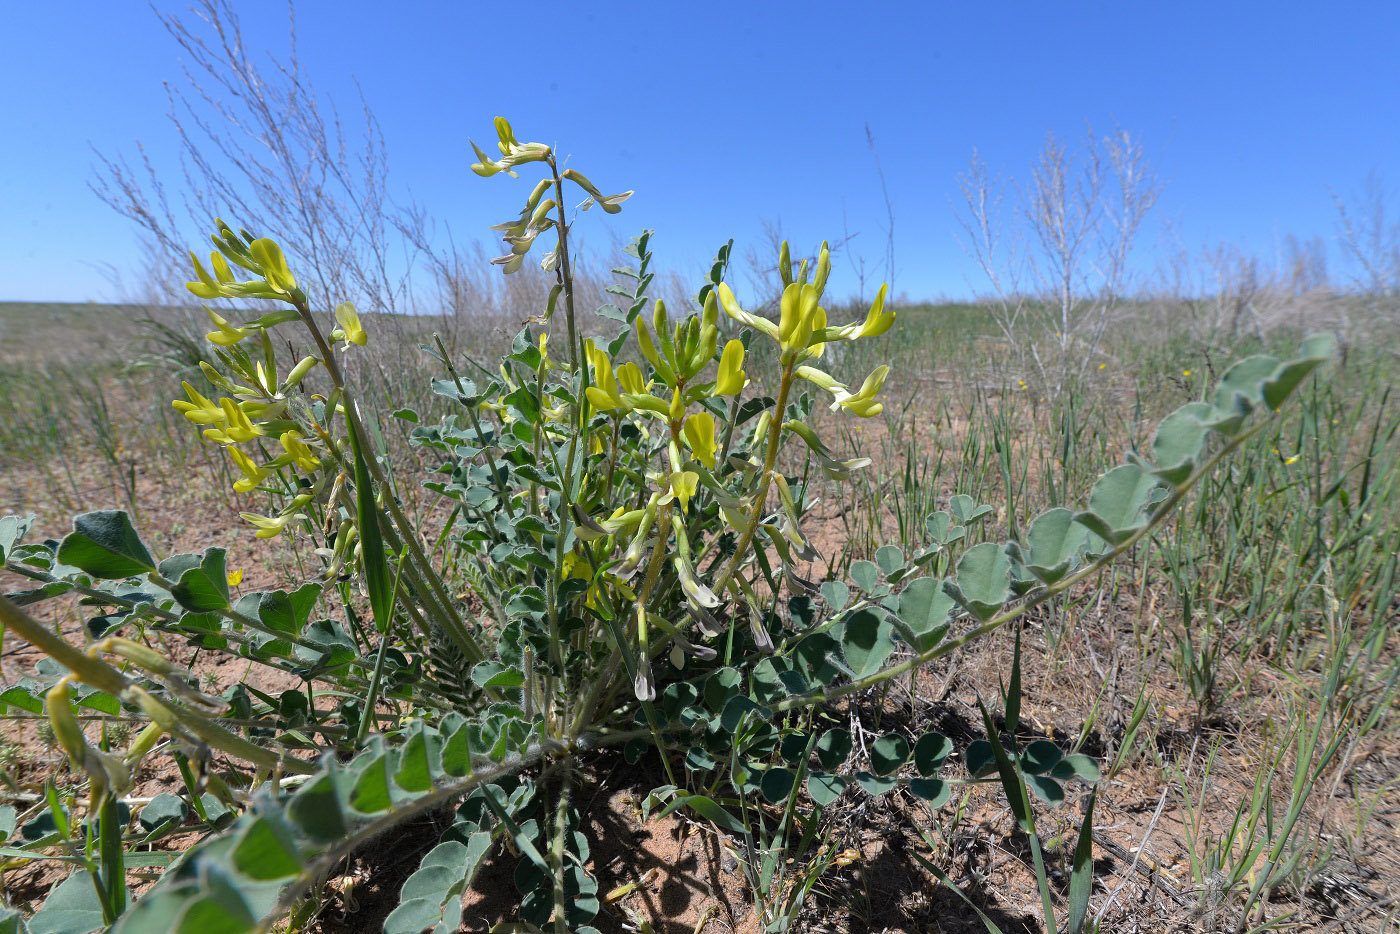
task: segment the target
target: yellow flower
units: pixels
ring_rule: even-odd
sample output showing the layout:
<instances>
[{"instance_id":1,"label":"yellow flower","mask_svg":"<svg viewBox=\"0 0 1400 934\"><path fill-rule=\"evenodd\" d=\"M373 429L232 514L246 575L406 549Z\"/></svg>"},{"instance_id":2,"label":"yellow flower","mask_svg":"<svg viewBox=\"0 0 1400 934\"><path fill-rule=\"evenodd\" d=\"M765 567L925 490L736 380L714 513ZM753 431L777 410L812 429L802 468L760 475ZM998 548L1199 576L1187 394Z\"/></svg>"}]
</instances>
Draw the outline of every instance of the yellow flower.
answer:
<instances>
[{"instance_id":1,"label":"yellow flower","mask_svg":"<svg viewBox=\"0 0 1400 934\"><path fill-rule=\"evenodd\" d=\"M896 318L896 314L893 310L886 312L884 308L886 297L887 285L882 284L862 326L856 335L856 339L883 335L892 326Z\"/></svg>"},{"instance_id":2,"label":"yellow flower","mask_svg":"<svg viewBox=\"0 0 1400 934\"><path fill-rule=\"evenodd\" d=\"M628 408L621 396L612 366L606 352L594 346L591 340L585 343L585 351L593 370L593 385L588 387L585 393L588 400L598 411L605 412Z\"/></svg>"},{"instance_id":3,"label":"yellow flower","mask_svg":"<svg viewBox=\"0 0 1400 934\"><path fill-rule=\"evenodd\" d=\"M1182 371L1183 377L1188 377L1188 378L1192 375L1192 371L1188 369Z\"/></svg>"},{"instance_id":4,"label":"yellow flower","mask_svg":"<svg viewBox=\"0 0 1400 934\"><path fill-rule=\"evenodd\" d=\"M260 427L253 424L246 412L229 398L222 398L219 404L225 427L221 429L216 428L206 429L203 433L209 440L224 444L248 442L263 435Z\"/></svg>"},{"instance_id":5,"label":"yellow flower","mask_svg":"<svg viewBox=\"0 0 1400 934\"><path fill-rule=\"evenodd\" d=\"M297 430L288 430L281 435L279 439L288 459L307 472L313 472L321 466L321 462L304 442Z\"/></svg>"},{"instance_id":6,"label":"yellow flower","mask_svg":"<svg viewBox=\"0 0 1400 934\"><path fill-rule=\"evenodd\" d=\"M683 439L696 458L707 467L714 468L716 464L716 433L714 416L705 410L687 416L682 427Z\"/></svg>"},{"instance_id":7,"label":"yellow flower","mask_svg":"<svg viewBox=\"0 0 1400 934\"><path fill-rule=\"evenodd\" d=\"M345 340L345 347L352 343L362 346L367 345L367 335L362 326L354 305L350 302L342 302L336 306L334 313L337 322L340 326L338 330L332 333L331 340Z\"/></svg>"},{"instance_id":8,"label":"yellow flower","mask_svg":"<svg viewBox=\"0 0 1400 934\"><path fill-rule=\"evenodd\" d=\"M722 282L717 289L718 297L721 305L729 316L742 324L762 332L775 339L779 338L779 329L777 325L765 318L744 311L738 303L729 285Z\"/></svg>"},{"instance_id":9,"label":"yellow flower","mask_svg":"<svg viewBox=\"0 0 1400 934\"><path fill-rule=\"evenodd\" d=\"M188 419L197 424L217 424L223 422L223 415L221 407L197 391L187 380L182 385L190 401L178 400L173 401L172 406Z\"/></svg>"},{"instance_id":10,"label":"yellow flower","mask_svg":"<svg viewBox=\"0 0 1400 934\"><path fill-rule=\"evenodd\" d=\"M740 340L732 339L726 343L720 360L714 392L715 395L733 396L741 393L746 381L746 376L743 366L745 355L745 348Z\"/></svg>"},{"instance_id":11,"label":"yellow flower","mask_svg":"<svg viewBox=\"0 0 1400 934\"><path fill-rule=\"evenodd\" d=\"M1106 369L1106 364L1102 363L1099 366L1099 370L1103 370Z\"/></svg>"},{"instance_id":12,"label":"yellow flower","mask_svg":"<svg viewBox=\"0 0 1400 934\"><path fill-rule=\"evenodd\" d=\"M1286 458L1283 463L1290 466L1299 462L1301 458L1301 454L1296 454Z\"/></svg>"},{"instance_id":13,"label":"yellow flower","mask_svg":"<svg viewBox=\"0 0 1400 934\"><path fill-rule=\"evenodd\" d=\"M616 377L622 391L628 394L637 395L648 393L652 385L652 381L644 381L643 373L638 365L630 361L619 366L616 371Z\"/></svg>"},{"instance_id":14,"label":"yellow flower","mask_svg":"<svg viewBox=\"0 0 1400 934\"><path fill-rule=\"evenodd\" d=\"M697 492L699 475L692 471L678 471L671 471L669 478L669 490L658 503L663 504L674 499L680 502L682 512L687 511L689 499Z\"/></svg>"},{"instance_id":15,"label":"yellow flower","mask_svg":"<svg viewBox=\"0 0 1400 934\"><path fill-rule=\"evenodd\" d=\"M236 587L242 582L244 575L244 571L240 568L229 572L226 576L227 584L231 587Z\"/></svg>"},{"instance_id":16,"label":"yellow flower","mask_svg":"<svg viewBox=\"0 0 1400 934\"><path fill-rule=\"evenodd\" d=\"M270 539L279 535L289 522L301 518L300 513L295 512L276 517L266 517L249 513L240 513L240 517L254 526L257 530L255 534L258 539Z\"/></svg>"},{"instance_id":17,"label":"yellow flower","mask_svg":"<svg viewBox=\"0 0 1400 934\"><path fill-rule=\"evenodd\" d=\"M269 473L265 468L258 465L248 456L235 447L229 446L227 450L230 457L243 475L241 479L237 480L233 485L234 491L242 493L250 493L255 489L268 477Z\"/></svg>"},{"instance_id":18,"label":"yellow flower","mask_svg":"<svg viewBox=\"0 0 1400 934\"><path fill-rule=\"evenodd\" d=\"M210 342L222 346L231 346L238 343L253 332L252 328L235 327L213 310L206 307L206 311L217 330L208 333L206 337Z\"/></svg>"},{"instance_id":19,"label":"yellow flower","mask_svg":"<svg viewBox=\"0 0 1400 934\"><path fill-rule=\"evenodd\" d=\"M887 378L890 369L888 365L881 365L868 376L858 391L854 395L841 390L836 395L836 401L831 408L842 407L861 417L872 417L883 411L883 404L875 399Z\"/></svg>"}]
</instances>

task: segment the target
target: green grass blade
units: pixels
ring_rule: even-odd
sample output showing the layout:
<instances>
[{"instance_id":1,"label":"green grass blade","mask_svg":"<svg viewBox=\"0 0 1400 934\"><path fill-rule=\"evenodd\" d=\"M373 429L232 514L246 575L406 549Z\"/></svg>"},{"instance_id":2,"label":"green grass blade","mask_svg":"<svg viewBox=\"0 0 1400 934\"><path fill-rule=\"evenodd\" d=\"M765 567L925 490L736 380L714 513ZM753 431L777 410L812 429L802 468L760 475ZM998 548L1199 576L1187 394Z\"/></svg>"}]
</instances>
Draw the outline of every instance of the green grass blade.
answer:
<instances>
[{"instance_id":1,"label":"green grass blade","mask_svg":"<svg viewBox=\"0 0 1400 934\"><path fill-rule=\"evenodd\" d=\"M385 554L378 512L374 499L373 487L363 446L368 439L359 439L352 429L348 435L355 463L356 499L365 581L376 626L380 634L386 633L390 627L394 600L388 563Z\"/></svg>"},{"instance_id":2,"label":"green grass blade","mask_svg":"<svg viewBox=\"0 0 1400 934\"><path fill-rule=\"evenodd\" d=\"M1092 844L1093 813L1097 789L1091 792L1075 849L1068 893L1069 913L1067 923L1068 934L1081 934L1084 926L1093 879Z\"/></svg>"}]
</instances>

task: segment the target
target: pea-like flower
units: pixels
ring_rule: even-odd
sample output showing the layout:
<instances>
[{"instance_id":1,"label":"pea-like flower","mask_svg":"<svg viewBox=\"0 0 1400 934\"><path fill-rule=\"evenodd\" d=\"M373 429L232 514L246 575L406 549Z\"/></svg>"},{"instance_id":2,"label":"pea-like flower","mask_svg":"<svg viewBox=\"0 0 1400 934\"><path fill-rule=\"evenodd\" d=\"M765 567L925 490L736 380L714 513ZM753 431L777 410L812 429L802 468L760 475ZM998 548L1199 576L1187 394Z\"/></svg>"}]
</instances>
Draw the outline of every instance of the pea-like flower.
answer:
<instances>
[{"instance_id":1,"label":"pea-like flower","mask_svg":"<svg viewBox=\"0 0 1400 934\"><path fill-rule=\"evenodd\" d=\"M240 513L240 517L256 528L255 536L260 539L268 539L277 537L289 523L302 517L299 512L293 512L275 517L267 517L250 513Z\"/></svg>"},{"instance_id":2,"label":"pea-like flower","mask_svg":"<svg viewBox=\"0 0 1400 934\"><path fill-rule=\"evenodd\" d=\"M268 477L270 473L266 468L259 465L237 448L230 445L227 450L231 459L243 476L233 484L233 489L240 493L249 493L258 488Z\"/></svg>"},{"instance_id":3,"label":"pea-like flower","mask_svg":"<svg viewBox=\"0 0 1400 934\"><path fill-rule=\"evenodd\" d=\"M682 429L683 440L699 462L712 469L716 466L716 429L714 416L709 411L699 411L686 416Z\"/></svg>"},{"instance_id":4,"label":"pea-like flower","mask_svg":"<svg viewBox=\"0 0 1400 934\"><path fill-rule=\"evenodd\" d=\"M714 390L716 396L736 396L742 391L747 381L746 373L743 368L745 349L741 341L737 339L732 339L726 343L722 353Z\"/></svg>"},{"instance_id":5,"label":"pea-like flower","mask_svg":"<svg viewBox=\"0 0 1400 934\"><path fill-rule=\"evenodd\" d=\"M362 346L367 345L367 334L362 326L354 305L350 302L342 302L336 306L334 312L339 328L331 332L330 337L332 341L339 340L344 341L342 349L348 349L349 344L356 344Z\"/></svg>"},{"instance_id":6,"label":"pea-like flower","mask_svg":"<svg viewBox=\"0 0 1400 934\"><path fill-rule=\"evenodd\" d=\"M530 162L541 161L549 157L551 151L549 146L541 143L519 143L509 122L503 117L497 116L494 121L499 140L498 147L502 155L501 159L493 160L473 141L471 145L478 159L471 167L472 171L479 176L488 177L503 172L513 177L517 174L513 170L514 166Z\"/></svg>"},{"instance_id":7,"label":"pea-like flower","mask_svg":"<svg viewBox=\"0 0 1400 934\"><path fill-rule=\"evenodd\" d=\"M295 430L289 430L280 435L279 441L285 452L284 457L308 473L315 471L322 465L320 460L303 440L299 432Z\"/></svg>"}]
</instances>

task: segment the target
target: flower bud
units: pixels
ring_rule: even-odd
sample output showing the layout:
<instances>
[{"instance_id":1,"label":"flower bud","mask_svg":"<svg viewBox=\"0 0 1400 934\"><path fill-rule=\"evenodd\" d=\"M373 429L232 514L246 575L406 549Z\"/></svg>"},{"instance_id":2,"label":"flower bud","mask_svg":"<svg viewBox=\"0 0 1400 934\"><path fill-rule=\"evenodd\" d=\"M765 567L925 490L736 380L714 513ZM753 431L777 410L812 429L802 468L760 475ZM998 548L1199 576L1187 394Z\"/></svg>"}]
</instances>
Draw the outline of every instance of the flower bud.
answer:
<instances>
[{"instance_id":1,"label":"flower bud","mask_svg":"<svg viewBox=\"0 0 1400 934\"><path fill-rule=\"evenodd\" d=\"M823 294L829 277L831 268L829 247L827 242L823 241L820 249L813 283L819 296Z\"/></svg>"},{"instance_id":2,"label":"flower bud","mask_svg":"<svg viewBox=\"0 0 1400 934\"><path fill-rule=\"evenodd\" d=\"M68 674L58 681L46 694L45 707L55 740L59 746L66 754L75 769L84 769L88 761L90 745L71 709L69 683L74 677Z\"/></svg>"}]
</instances>

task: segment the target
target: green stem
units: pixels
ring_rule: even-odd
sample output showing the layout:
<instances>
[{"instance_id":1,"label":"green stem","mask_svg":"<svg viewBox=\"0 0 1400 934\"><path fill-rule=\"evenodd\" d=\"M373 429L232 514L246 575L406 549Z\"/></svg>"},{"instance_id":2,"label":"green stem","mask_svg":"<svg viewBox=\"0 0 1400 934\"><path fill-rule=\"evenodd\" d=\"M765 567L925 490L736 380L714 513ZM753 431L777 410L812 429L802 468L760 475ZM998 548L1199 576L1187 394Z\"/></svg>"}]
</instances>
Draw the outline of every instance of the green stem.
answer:
<instances>
[{"instance_id":1,"label":"green stem","mask_svg":"<svg viewBox=\"0 0 1400 934\"><path fill-rule=\"evenodd\" d=\"M748 527L740 537L731 560L715 583L713 590L720 594L724 593L730 580L734 575L745 558L755 535L762 517L781 439L783 417L794 377L794 366L790 362L783 371L779 394L770 426L768 446L758 487L754 495L754 502L751 508Z\"/></svg>"},{"instance_id":2,"label":"green stem","mask_svg":"<svg viewBox=\"0 0 1400 934\"><path fill-rule=\"evenodd\" d=\"M384 490L384 504L404 543L408 546L415 565L419 568L432 596L429 606L435 608L444 628L471 662L478 662L485 658L484 650L471 634L419 544L413 526L404 515L376 458L366 452L365 462L374 482ZM349 427L368 443L370 437L358 413L358 408L330 347L318 328L304 298L296 298L294 305L305 326L315 342L333 384L342 396L344 413Z\"/></svg>"},{"instance_id":3,"label":"green stem","mask_svg":"<svg viewBox=\"0 0 1400 934\"><path fill-rule=\"evenodd\" d=\"M133 684L113 666L80 650L24 612L7 599L0 596L0 625L20 636L73 673L78 680L106 693L119 697ZM283 769L292 773L309 774L316 771L313 766L292 758L286 758L240 737L207 718L178 705L167 704L156 700L184 727L213 747L266 769Z\"/></svg>"}]
</instances>

